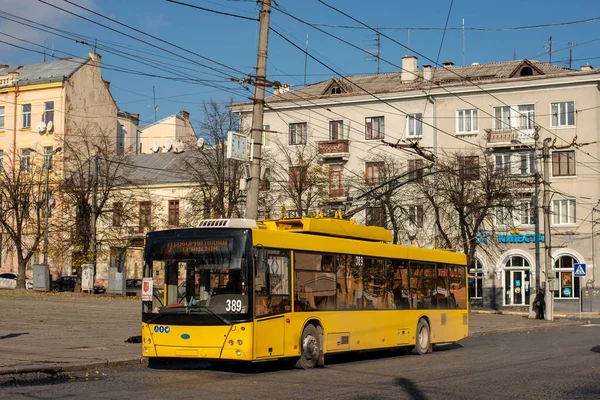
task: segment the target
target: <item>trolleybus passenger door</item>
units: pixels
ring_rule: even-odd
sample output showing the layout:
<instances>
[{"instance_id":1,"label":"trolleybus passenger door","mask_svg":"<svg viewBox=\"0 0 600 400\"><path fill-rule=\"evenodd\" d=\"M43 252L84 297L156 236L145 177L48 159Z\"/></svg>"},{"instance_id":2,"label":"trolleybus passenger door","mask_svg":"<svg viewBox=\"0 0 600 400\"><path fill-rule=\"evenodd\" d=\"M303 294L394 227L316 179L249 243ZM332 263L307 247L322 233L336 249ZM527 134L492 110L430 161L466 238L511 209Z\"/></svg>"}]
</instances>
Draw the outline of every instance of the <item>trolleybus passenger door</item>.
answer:
<instances>
[{"instance_id":1,"label":"trolleybus passenger door","mask_svg":"<svg viewBox=\"0 0 600 400\"><path fill-rule=\"evenodd\" d=\"M280 356L284 354L285 322L284 314L291 311L290 286L290 256L289 251L269 250L260 250L255 271L255 297L254 350L255 358L260 358Z\"/></svg>"}]
</instances>

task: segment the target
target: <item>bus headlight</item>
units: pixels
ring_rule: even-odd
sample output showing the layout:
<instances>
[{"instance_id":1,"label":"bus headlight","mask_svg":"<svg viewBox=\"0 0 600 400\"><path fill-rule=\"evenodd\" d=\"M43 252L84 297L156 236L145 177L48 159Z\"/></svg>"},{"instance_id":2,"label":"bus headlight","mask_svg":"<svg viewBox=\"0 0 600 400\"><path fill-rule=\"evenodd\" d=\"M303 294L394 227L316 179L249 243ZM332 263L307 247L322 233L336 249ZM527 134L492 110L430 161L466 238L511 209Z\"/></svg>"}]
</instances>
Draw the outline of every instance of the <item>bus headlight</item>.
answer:
<instances>
[{"instance_id":1,"label":"bus headlight","mask_svg":"<svg viewBox=\"0 0 600 400\"><path fill-rule=\"evenodd\" d=\"M237 356L241 356L242 354L243 353L239 350L237 350L236 353Z\"/></svg>"},{"instance_id":2,"label":"bus headlight","mask_svg":"<svg viewBox=\"0 0 600 400\"><path fill-rule=\"evenodd\" d=\"M240 344L240 346L243 345L243 342L240 338L237 342L239 346Z\"/></svg>"},{"instance_id":3,"label":"bus headlight","mask_svg":"<svg viewBox=\"0 0 600 400\"><path fill-rule=\"evenodd\" d=\"M233 346L234 345L234 341L233 340L229 340L229 345Z\"/></svg>"}]
</instances>

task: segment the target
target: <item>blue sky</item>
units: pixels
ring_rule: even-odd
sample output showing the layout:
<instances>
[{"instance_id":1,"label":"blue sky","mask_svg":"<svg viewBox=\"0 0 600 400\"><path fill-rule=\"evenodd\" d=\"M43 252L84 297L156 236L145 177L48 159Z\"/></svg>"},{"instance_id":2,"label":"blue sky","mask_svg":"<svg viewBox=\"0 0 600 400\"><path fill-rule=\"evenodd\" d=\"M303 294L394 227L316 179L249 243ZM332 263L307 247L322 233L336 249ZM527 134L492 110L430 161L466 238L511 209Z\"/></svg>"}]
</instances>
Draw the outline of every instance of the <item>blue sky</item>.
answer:
<instances>
[{"instance_id":1,"label":"blue sky","mask_svg":"<svg viewBox=\"0 0 600 400\"><path fill-rule=\"evenodd\" d=\"M71 15L36 0L3 0L0 4L0 41L43 52L44 39L49 50L54 48L55 57L86 56L95 43L103 58L105 79L111 82L111 89L120 109L141 115L142 125L154 122L152 92L155 88L158 120L182 109L189 111L193 122L201 119L201 102L210 99L225 102L232 97L237 101L246 100L254 92L231 80L252 73L256 60L258 23L190 8L160 0L73 0L78 4L195 53L191 54L113 23L60 0L45 1L184 56L186 60ZM553 39L553 62L568 67L569 43L573 44L573 69L587 63L600 67L600 19L584 23L524 30L473 30L473 28L507 28L545 24L555 24L600 17L600 1L512 0L498 2L475 0L434 0L415 2L392 0L323 0L371 26L382 26L382 33L403 44L408 45L408 28L443 28L452 2L448 27L459 28L464 17L466 30L465 64L483 63L525 58L548 61L546 45L551 35ZM308 34L309 52L342 75L376 73L376 63L365 59L367 55L319 32L274 9L271 17L272 27L303 49ZM268 78L301 87L304 80L304 54L271 31L269 45ZM314 0L276 0L279 7L302 20L313 23L358 26L355 22ZM253 0L180 0L202 7L249 17L257 17L258 6ZM443 31L412 29L410 33L410 47L433 60L437 58ZM0 42L0 63L12 65L43 62L43 54L17 48ZM463 59L462 30L447 30L438 61L451 60L460 65ZM364 49L374 49L374 32L363 29L321 27ZM6 13L29 19L38 27L44 25L85 36L86 45L10 21ZM381 57L399 66L407 49L381 36ZM334 73L310 59L307 66L307 83L329 79ZM381 72L394 71L398 68L381 61ZM121 52L128 57L143 61L146 65L110 53ZM226 68L202 58L198 55L230 67ZM431 63L420 57L417 64Z\"/></svg>"}]
</instances>

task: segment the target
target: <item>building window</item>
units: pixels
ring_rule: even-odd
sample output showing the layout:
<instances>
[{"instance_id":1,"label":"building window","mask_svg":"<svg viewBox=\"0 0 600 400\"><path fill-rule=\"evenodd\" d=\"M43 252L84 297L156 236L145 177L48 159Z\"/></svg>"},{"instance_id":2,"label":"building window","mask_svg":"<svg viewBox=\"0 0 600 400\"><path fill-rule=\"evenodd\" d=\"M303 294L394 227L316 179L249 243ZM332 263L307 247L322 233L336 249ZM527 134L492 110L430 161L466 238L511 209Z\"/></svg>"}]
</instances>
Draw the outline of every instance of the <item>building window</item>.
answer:
<instances>
[{"instance_id":1,"label":"building window","mask_svg":"<svg viewBox=\"0 0 600 400\"><path fill-rule=\"evenodd\" d=\"M29 196L26 194L21 194L19 200L21 208L21 213L23 217L28 218L29 216L29 211L30 205Z\"/></svg>"},{"instance_id":2,"label":"building window","mask_svg":"<svg viewBox=\"0 0 600 400\"><path fill-rule=\"evenodd\" d=\"M423 159L414 159L412 160L408 160L408 172L409 174L408 179L415 182L419 183L423 183Z\"/></svg>"},{"instance_id":3,"label":"building window","mask_svg":"<svg viewBox=\"0 0 600 400\"><path fill-rule=\"evenodd\" d=\"M551 103L551 127L570 127L575 126L575 113L574 102L563 102Z\"/></svg>"},{"instance_id":4,"label":"building window","mask_svg":"<svg viewBox=\"0 0 600 400\"><path fill-rule=\"evenodd\" d=\"M576 199L560 199L558 200L553 200L552 207L553 225L574 224L576 223Z\"/></svg>"},{"instance_id":5,"label":"building window","mask_svg":"<svg viewBox=\"0 0 600 400\"><path fill-rule=\"evenodd\" d=\"M44 152L44 165L43 163L44 170L50 171L53 169L52 168L53 146L46 146L43 148Z\"/></svg>"},{"instance_id":6,"label":"building window","mask_svg":"<svg viewBox=\"0 0 600 400\"><path fill-rule=\"evenodd\" d=\"M344 138L343 125L343 121L339 120L341 121L330 121L329 124L329 134L330 140L343 140Z\"/></svg>"},{"instance_id":7,"label":"building window","mask_svg":"<svg viewBox=\"0 0 600 400\"><path fill-rule=\"evenodd\" d=\"M386 227L386 220L384 211L382 207L366 207L366 220L365 224L368 226L377 226Z\"/></svg>"},{"instance_id":8,"label":"building window","mask_svg":"<svg viewBox=\"0 0 600 400\"><path fill-rule=\"evenodd\" d=\"M331 165L329 172L329 193L330 197L344 197L343 176L343 165Z\"/></svg>"},{"instance_id":9,"label":"building window","mask_svg":"<svg viewBox=\"0 0 600 400\"><path fill-rule=\"evenodd\" d=\"M411 114L407 115L407 126L406 130L408 138L418 138L422 137L422 113L418 113L416 114Z\"/></svg>"},{"instance_id":10,"label":"building window","mask_svg":"<svg viewBox=\"0 0 600 400\"><path fill-rule=\"evenodd\" d=\"M139 202L139 227L143 227L150 228L151 226L151 202L149 201L141 201L143 202Z\"/></svg>"},{"instance_id":11,"label":"building window","mask_svg":"<svg viewBox=\"0 0 600 400\"><path fill-rule=\"evenodd\" d=\"M481 299L483 296L483 276L484 278L483 268L479 260L475 259L471 264L469 270L468 280L469 290L469 299Z\"/></svg>"},{"instance_id":12,"label":"building window","mask_svg":"<svg viewBox=\"0 0 600 400\"><path fill-rule=\"evenodd\" d=\"M506 106L494 107L494 125L493 123L494 130L507 130L511 129L522 130L533 130L535 126L535 108L533 104L524 104L526 105Z\"/></svg>"},{"instance_id":13,"label":"building window","mask_svg":"<svg viewBox=\"0 0 600 400\"><path fill-rule=\"evenodd\" d=\"M179 200L169 200L168 217L168 225L173 226L178 226L179 224Z\"/></svg>"},{"instance_id":14,"label":"building window","mask_svg":"<svg viewBox=\"0 0 600 400\"><path fill-rule=\"evenodd\" d=\"M289 168L289 190L295 191L301 189L305 177L309 167L303 166L295 166Z\"/></svg>"},{"instance_id":15,"label":"building window","mask_svg":"<svg viewBox=\"0 0 600 400\"><path fill-rule=\"evenodd\" d=\"M561 176L575 176L575 150L569 151L557 151L552 153L552 175L556 177Z\"/></svg>"},{"instance_id":16,"label":"building window","mask_svg":"<svg viewBox=\"0 0 600 400\"><path fill-rule=\"evenodd\" d=\"M511 170L511 155L509 154L497 154L495 157L495 169L497 173L499 173L510 174Z\"/></svg>"},{"instance_id":17,"label":"building window","mask_svg":"<svg viewBox=\"0 0 600 400\"><path fill-rule=\"evenodd\" d=\"M499 206L494 209L495 223L496 226L501 226L510 227L514 225L514 219L511 208L508 206Z\"/></svg>"},{"instance_id":18,"label":"building window","mask_svg":"<svg viewBox=\"0 0 600 400\"><path fill-rule=\"evenodd\" d=\"M307 140L307 123L289 123L289 130L290 134L289 139L289 145L297 145L306 144Z\"/></svg>"},{"instance_id":19,"label":"building window","mask_svg":"<svg viewBox=\"0 0 600 400\"><path fill-rule=\"evenodd\" d=\"M121 202L117 202L113 203L113 211L112 226L115 227L119 227L122 225L123 217L123 203Z\"/></svg>"},{"instance_id":20,"label":"building window","mask_svg":"<svg viewBox=\"0 0 600 400\"><path fill-rule=\"evenodd\" d=\"M330 94L334 95L337 94L342 94L342 91L340 87L338 86L332 86L330 90Z\"/></svg>"},{"instance_id":21,"label":"building window","mask_svg":"<svg viewBox=\"0 0 600 400\"><path fill-rule=\"evenodd\" d=\"M54 103L55 102L51 101L49 102L45 102L44 105L44 113L42 119L47 125L50 122L54 123Z\"/></svg>"},{"instance_id":22,"label":"building window","mask_svg":"<svg viewBox=\"0 0 600 400\"><path fill-rule=\"evenodd\" d=\"M264 171L264 174L262 179L261 182L260 190L263 191L268 191L272 188L270 188L271 169L267 166Z\"/></svg>"},{"instance_id":23,"label":"building window","mask_svg":"<svg viewBox=\"0 0 600 400\"><path fill-rule=\"evenodd\" d=\"M567 255L559 257L554 264L555 276L560 286L560 290L554 292L554 298L579 298L580 288L580 278L573 275L574 264L579 263L576 259Z\"/></svg>"},{"instance_id":24,"label":"building window","mask_svg":"<svg viewBox=\"0 0 600 400\"><path fill-rule=\"evenodd\" d=\"M262 139L262 143L265 148L271 147L270 146L270 133L271 135L270 129L270 125L263 125Z\"/></svg>"},{"instance_id":25,"label":"building window","mask_svg":"<svg viewBox=\"0 0 600 400\"><path fill-rule=\"evenodd\" d=\"M4 164L3 166L4 159L3 161L4 155L4 151L2 150L0 150L0 173L3 173L4 171Z\"/></svg>"},{"instance_id":26,"label":"building window","mask_svg":"<svg viewBox=\"0 0 600 400\"><path fill-rule=\"evenodd\" d=\"M535 216L536 208L534 202L535 199L532 197L531 199L521 200L520 205L520 223L524 225L533 225L535 222Z\"/></svg>"},{"instance_id":27,"label":"building window","mask_svg":"<svg viewBox=\"0 0 600 400\"><path fill-rule=\"evenodd\" d=\"M5 107L0 107L0 131L5 129Z\"/></svg>"},{"instance_id":28,"label":"building window","mask_svg":"<svg viewBox=\"0 0 600 400\"><path fill-rule=\"evenodd\" d=\"M535 173L535 157L533 153L530 152L526 153L520 153L519 156L520 160L519 169L521 175L531 175Z\"/></svg>"},{"instance_id":29,"label":"building window","mask_svg":"<svg viewBox=\"0 0 600 400\"><path fill-rule=\"evenodd\" d=\"M27 173L31 172L30 171L30 150L28 149L22 149L21 152L20 168L22 172Z\"/></svg>"},{"instance_id":30,"label":"building window","mask_svg":"<svg viewBox=\"0 0 600 400\"><path fill-rule=\"evenodd\" d=\"M408 219L409 223L415 227L420 228L424 227L423 226L423 206L421 205L409 205L407 210L408 214Z\"/></svg>"},{"instance_id":31,"label":"building window","mask_svg":"<svg viewBox=\"0 0 600 400\"><path fill-rule=\"evenodd\" d=\"M365 140L380 139L385 139L385 131L384 116L378 117L369 117L365 119Z\"/></svg>"},{"instance_id":32,"label":"building window","mask_svg":"<svg viewBox=\"0 0 600 400\"><path fill-rule=\"evenodd\" d=\"M456 128L458 134L467 134L474 133L478 132L478 109L469 109L467 110L457 110L457 124Z\"/></svg>"},{"instance_id":33,"label":"building window","mask_svg":"<svg viewBox=\"0 0 600 400\"><path fill-rule=\"evenodd\" d=\"M22 107L22 128L30 128L31 126L31 104L23 104Z\"/></svg>"},{"instance_id":34,"label":"building window","mask_svg":"<svg viewBox=\"0 0 600 400\"><path fill-rule=\"evenodd\" d=\"M123 125L119 125L117 132L116 151L117 156L122 156L124 155L125 143L125 130Z\"/></svg>"},{"instance_id":35,"label":"building window","mask_svg":"<svg viewBox=\"0 0 600 400\"><path fill-rule=\"evenodd\" d=\"M366 179L365 184L369 186L373 186L378 185L382 183L382 175L384 164L384 162L365 162L365 175Z\"/></svg>"},{"instance_id":36,"label":"building window","mask_svg":"<svg viewBox=\"0 0 600 400\"><path fill-rule=\"evenodd\" d=\"M479 156L466 156L458 158L459 168L459 172L462 178L466 180L474 180L479 179Z\"/></svg>"}]
</instances>

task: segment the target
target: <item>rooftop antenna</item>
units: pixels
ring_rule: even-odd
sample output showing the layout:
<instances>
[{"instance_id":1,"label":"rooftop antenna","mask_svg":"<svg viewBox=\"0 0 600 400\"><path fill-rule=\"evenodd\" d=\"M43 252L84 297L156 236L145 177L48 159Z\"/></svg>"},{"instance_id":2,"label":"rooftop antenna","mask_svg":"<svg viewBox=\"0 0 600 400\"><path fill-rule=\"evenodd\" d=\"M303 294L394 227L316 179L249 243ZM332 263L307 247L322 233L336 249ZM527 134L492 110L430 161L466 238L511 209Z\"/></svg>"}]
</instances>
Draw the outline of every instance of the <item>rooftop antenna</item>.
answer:
<instances>
[{"instance_id":1,"label":"rooftop antenna","mask_svg":"<svg viewBox=\"0 0 600 400\"><path fill-rule=\"evenodd\" d=\"M572 49L574 44L570 42L568 42L569 50L569 69L572 69Z\"/></svg>"},{"instance_id":2,"label":"rooftop antenna","mask_svg":"<svg viewBox=\"0 0 600 400\"><path fill-rule=\"evenodd\" d=\"M54 59L54 45L53 43L52 48L51 58Z\"/></svg>"},{"instance_id":3,"label":"rooftop antenna","mask_svg":"<svg viewBox=\"0 0 600 400\"><path fill-rule=\"evenodd\" d=\"M516 48L514 48L513 51L513 60L516 60L517 58L516 52Z\"/></svg>"},{"instance_id":4,"label":"rooftop antenna","mask_svg":"<svg viewBox=\"0 0 600 400\"><path fill-rule=\"evenodd\" d=\"M466 42L465 29L465 20L466 19L462 18L462 64L463 66L466 65L465 62Z\"/></svg>"},{"instance_id":5,"label":"rooftop antenna","mask_svg":"<svg viewBox=\"0 0 600 400\"><path fill-rule=\"evenodd\" d=\"M153 103L154 111L155 123L157 120L157 110L158 108L156 103L155 92L155 86L153 86Z\"/></svg>"},{"instance_id":6,"label":"rooftop antenna","mask_svg":"<svg viewBox=\"0 0 600 400\"><path fill-rule=\"evenodd\" d=\"M305 53L304 72L304 86L306 86L307 69L308 55L308 44L309 46L308 37L308 33L306 36L306 48Z\"/></svg>"},{"instance_id":7,"label":"rooftop antenna","mask_svg":"<svg viewBox=\"0 0 600 400\"><path fill-rule=\"evenodd\" d=\"M44 39L44 52L43 56L44 54L43 62L46 63L46 39Z\"/></svg>"},{"instance_id":8,"label":"rooftop antenna","mask_svg":"<svg viewBox=\"0 0 600 400\"><path fill-rule=\"evenodd\" d=\"M381 39L380 27L376 26L376 30L374 42L375 46L375 49L371 50L366 50L374 56L366 58L367 61L376 61L377 63L377 74L381 73L380 72L380 65L381 43Z\"/></svg>"},{"instance_id":9,"label":"rooftop antenna","mask_svg":"<svg viewBox=\"0 0 600 400\"><path fill-rule=\"evenodd\" d=\"M411 45L410 44L410 33L411 29L409 27L407 30L407 56L411 55L410 54Z\"/></svg>"},{"instance_id":10,"label":"rooftop antenna","mask_svg":"<svg viewBox=\"0 0 600 400\"><path fill-rule=\"evenodd\" d=\"M546 45L545 46L548 50L549 58L549 62L551 65L552 61L552 36L550 36L548 41Z\"/></svg>"}]
</instances>

